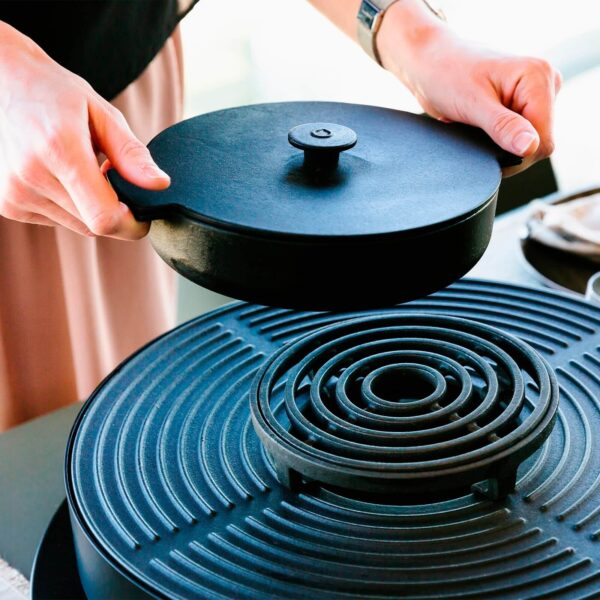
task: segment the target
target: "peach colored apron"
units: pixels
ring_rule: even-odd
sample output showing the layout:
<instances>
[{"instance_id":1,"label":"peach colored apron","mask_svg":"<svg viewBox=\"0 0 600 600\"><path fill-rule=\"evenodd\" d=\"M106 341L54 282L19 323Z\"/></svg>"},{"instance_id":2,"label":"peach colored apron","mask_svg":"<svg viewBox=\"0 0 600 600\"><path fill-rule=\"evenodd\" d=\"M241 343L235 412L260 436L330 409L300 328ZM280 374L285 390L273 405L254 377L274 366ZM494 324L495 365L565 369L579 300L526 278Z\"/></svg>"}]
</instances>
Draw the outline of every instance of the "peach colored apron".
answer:
<instances>
[{"instance_id":1,"label":"peach colored apron","mask_svg":"<svg viewBox=\"0 0 600 600\"><path fill-rule=\"evenodd\" d=\"M139 242L125 242L104 238L85 238L65 229L22 224L0 217L0 431L26 420L87 397L98 383L124 358L150 340L173 326L175 321L176 294L174 273L157 256L146 239ZM137 80L122 92L112 103L122 111L136 135L146 144L156 133L182 118L182 58L180 37L177 29L160 52Z\"/></svg>"}]
</instances>

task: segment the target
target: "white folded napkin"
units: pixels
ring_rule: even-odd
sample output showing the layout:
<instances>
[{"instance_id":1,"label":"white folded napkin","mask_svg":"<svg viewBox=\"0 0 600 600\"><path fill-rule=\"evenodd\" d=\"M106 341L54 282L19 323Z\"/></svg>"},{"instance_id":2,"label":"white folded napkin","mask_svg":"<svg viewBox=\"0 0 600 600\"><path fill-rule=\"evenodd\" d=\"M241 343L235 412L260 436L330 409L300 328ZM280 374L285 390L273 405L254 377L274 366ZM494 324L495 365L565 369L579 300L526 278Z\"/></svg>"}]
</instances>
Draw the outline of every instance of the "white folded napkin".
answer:
<instances>
[{"instance_id":1,"label":"white folded napkin","mask_svg":"<svg viewBox=\"0 0 600 600\"><path fill-rule=\"evenodd\" d=\"M11 567L0 557L0 600L26 600L29 596L29 582L17 571Z\"/></svg>"},{"instance_id":2,"label":"white folded napkin","mask_svg":"<svg viewBox=\"0 0 600 600\"><path fill-rule=\"evenodd\" d=\"M548 246L579 255L595 262L600 262L600 193L554 205L545 203L541 201L532 201L531 206L531 212L527 222L527 233L528 237Z\"/></svg>"}]
</instances>

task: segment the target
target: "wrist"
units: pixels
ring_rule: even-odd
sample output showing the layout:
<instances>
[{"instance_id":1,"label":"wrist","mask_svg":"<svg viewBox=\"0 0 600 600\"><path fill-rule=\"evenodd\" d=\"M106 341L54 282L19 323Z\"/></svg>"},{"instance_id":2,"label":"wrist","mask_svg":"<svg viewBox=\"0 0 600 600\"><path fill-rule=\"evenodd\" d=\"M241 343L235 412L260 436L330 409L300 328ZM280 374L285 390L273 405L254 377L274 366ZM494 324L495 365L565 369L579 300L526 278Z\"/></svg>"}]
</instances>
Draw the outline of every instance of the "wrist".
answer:
<instances>
[{"instance_id":1,"label":"wrist","mask_svg":"<svg viewBox=\"0 0 600 600\"><path fill-rule=\"evenodd\" d=\"M452 34L446 23L436 16L426 5L422 0L399 0L387 10L377 37L377 47L383 66L395 75L412 90L413 86L412 75L419 67L424 67L423 60L426 60L427 53L439 40Z\"/></svg>"}]
</instances>

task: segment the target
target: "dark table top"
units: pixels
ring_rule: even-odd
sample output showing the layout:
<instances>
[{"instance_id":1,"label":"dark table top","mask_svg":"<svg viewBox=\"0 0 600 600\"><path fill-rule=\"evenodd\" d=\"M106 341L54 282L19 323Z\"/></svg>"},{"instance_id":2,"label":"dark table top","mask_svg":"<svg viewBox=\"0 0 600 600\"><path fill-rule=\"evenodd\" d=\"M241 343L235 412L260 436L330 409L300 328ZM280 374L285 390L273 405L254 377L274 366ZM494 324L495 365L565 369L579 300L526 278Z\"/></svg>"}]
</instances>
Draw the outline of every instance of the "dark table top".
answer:
<instances>
[{"instance_id":1,"label":"dark table top","mask_svg":"<svg viewBox=\"0 0 600 600\"><path fill-rule=\"evenodd\" d=\"M29 575L37 546L53 513L64 498L63 471L64 452L69 431L81 404L77 404L34 420L0 435L0 556L25 575ZM491 243L485 255L468 276L539 286L532 274L526 269L520 256L518 237L525 213L522 209L497 219Z\"/></svg>"}]
</instances>

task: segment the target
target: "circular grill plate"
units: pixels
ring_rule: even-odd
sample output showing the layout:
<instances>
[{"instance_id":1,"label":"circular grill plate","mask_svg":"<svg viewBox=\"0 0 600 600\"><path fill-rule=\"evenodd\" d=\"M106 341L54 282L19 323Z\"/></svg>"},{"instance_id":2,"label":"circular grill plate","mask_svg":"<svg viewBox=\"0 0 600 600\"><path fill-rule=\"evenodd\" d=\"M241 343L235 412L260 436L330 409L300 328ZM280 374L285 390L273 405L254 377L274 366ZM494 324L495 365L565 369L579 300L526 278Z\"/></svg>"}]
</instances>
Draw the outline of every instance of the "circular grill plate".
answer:
<instances>
[{"instance_id":1,"label":"circular grill plate","mask_svg":"<svg viewBox=\"0 0 600 600\"><path fill-rule=\"evenodd\" d=\"M558 383L549 365L526 344L498 329L464 319L435 315L394 313L347 320L322 329L280 349L267 362L256 377L250 394L253 424L273 460L280 481L289 487L300 485L302 477L336 486L369 492L418 493L422 495L442 490L461 489L484 479L492 479L495 492L502 480L502 493L513 489L517 466L544 442L554 423L558 400Z\"/></svg>"},{"instance_id":2,"label":"circular grill plate","mask_svg":"<svg viewBox=\"0 0 600 600\"><path fill-rule=\"evenodd\" d=\"M256 598L401 598L406 599L475 598L596 598L600 592L600 437L595 434L600 428L600 310L562 294L488 282L464 281L430 297L390 310L387 314L456 316L500 328L530 344L554 368L561 391L556 424L546 443L519 467L516 493L496 502L468 493L429 503L404 503L392 495L374 502L358 494L313 486L296 493L278 483L274 469L252 426L248 396L253 378L270 355L288 342L344 319L362 317L369 313L305 313L235 303L184 325L141 350L106 380L85 406L72 432L67 455L67 489L84 581L94 556L104 559L116 578L130 578L141 592L163 597ZM91 577L84 583L89 597L101 597L104 591ZM87 555L80 541L82 532L88 541Z\"/></svg>"}]
</instances>

